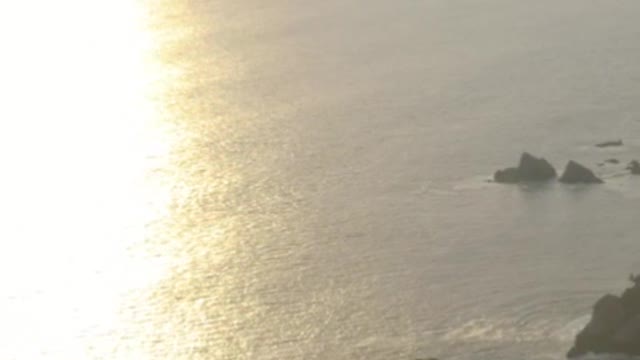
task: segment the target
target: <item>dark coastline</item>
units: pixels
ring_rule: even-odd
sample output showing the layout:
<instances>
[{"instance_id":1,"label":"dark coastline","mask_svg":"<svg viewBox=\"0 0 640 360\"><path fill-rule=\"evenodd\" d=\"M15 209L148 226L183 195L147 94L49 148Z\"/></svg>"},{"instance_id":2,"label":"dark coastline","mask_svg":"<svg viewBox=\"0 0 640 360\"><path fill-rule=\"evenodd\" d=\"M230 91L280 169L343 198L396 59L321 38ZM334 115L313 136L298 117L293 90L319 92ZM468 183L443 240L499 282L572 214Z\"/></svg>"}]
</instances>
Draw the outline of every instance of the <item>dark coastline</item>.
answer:
<instances>
[{"instance_id":1,"label":"dark coastline","mask_svg":"<svg viewBox=\"0 0 640 360\"><path fill-rule=\"evenodd\" d=\"M628 288L619 296L608 294L599 299L594 306L591 320L581 332L577 335L574 345L567 354L567 358L575 358L589 353L602 354L620 354L634 356L640 356L640 276L631 275L630 280L635 284Z\"/></svg>"}]
</instances>

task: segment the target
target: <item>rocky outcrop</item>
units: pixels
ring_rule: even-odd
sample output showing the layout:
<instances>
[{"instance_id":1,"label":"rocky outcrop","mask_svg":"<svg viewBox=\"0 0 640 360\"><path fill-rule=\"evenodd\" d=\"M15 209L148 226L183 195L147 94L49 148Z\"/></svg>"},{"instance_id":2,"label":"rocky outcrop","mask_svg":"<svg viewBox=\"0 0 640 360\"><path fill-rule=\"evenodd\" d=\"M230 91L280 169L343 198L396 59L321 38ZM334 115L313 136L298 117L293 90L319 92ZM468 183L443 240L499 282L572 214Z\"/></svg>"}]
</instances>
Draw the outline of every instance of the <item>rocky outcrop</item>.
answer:
<instances>
[{"instance_id":1,"label":"rocky outcrop","mask_svg":"<svg viewBox=\"0 0 640 360\"><path fill-rule=\"evenodd\" d=\"M508 168L501 170L496 171L494 175L494 181L500 183L517 183L521 181L520 172L519 174L518 168L512 168Z\"/></svg>"},{"instance_id":2,"label":"rocky outcrop","mask_svg":"<svg viewBox=\"0 0 640 360\"><path fill-rule=\"evenodd\" d=\"M582 183L587 184L597 184L605 182L597 177L591 170L580 164L574 161L569 161L565 168L563 175L560 177L559 181L563 183L572 184Z\"/></svg>"},{"instance_id":3,"label":"rocky outcrop","mask_svg":"<svg viewBox=\"0 0 640 360\"><path fill-rule=\"evenodd\" d=\"M537 158L525 152L521 156L518 170L520 177L526 181L544 181L556 178L557 174L553 166L543 158Z\"/></svg>"},{"instance_id":4,"label":"rocky outcrop","mask_svg":"<svg viewBox=\"0 0 640 360\"><path fill-rule=\"evenodd\" d=\"M595 146L598 147L602 148L607 147L616 147L623 146L623 144L622 140L617 140L615 141L608 141L596 144Z\"/></svg>"},{"instance_id":5,"label":"rocky outcrop","mask_svg":"<svg viewBox=\"0 0 640 360\"><path fill-rule=\"evenodd\" d=\"M636 160L632 160L627 167L627 169L631 171L631 174L638 175L640 175L640 163Z\"/></svg>"},{"instance_id":6,"label":"rocky outcrop","mask_svg":"<svg viewBox=\"0 0 640 360\"><path fill-rule=\"evenodd\" d=\"M518 167L512 167L497 171L494 175L494 181L501 183L513 183L533 181L546 181L556 178L557 174L556 171L550 163L543 158L537 158L526 152L521 155Z\"/></svg>"},{"instance_id":7,"label":"rocky outcrop","mask_svg":"<svg viewBox=\"0 0 640 360\"><path fill-rule=\"evenodd\" d=\"M624 292L622 296L606 295L595 304L591 320L583 330L577 335L573 348L568 352L567 357L572 358L591 353L625 354L635 356L640 356L640 278L632 277L635 285Z\"/></svg>"}]
</instances>

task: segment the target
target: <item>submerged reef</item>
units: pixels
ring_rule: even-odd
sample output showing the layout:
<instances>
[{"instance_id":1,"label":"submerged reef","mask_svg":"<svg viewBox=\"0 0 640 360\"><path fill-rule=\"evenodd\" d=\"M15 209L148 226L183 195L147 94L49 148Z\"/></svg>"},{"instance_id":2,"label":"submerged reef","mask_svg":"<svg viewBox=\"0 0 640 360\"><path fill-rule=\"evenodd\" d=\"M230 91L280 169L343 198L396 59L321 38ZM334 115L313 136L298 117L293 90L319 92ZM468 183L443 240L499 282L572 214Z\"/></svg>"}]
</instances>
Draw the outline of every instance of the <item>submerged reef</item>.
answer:
<instances>
[{"instance_id":1,"label":"submerged reef","mask_svg":"<svg viewBox=\"0 0 640 360\"><path fill-rule=\"evenodd\" d=\"M596 144L595 146L598 147L602 148L607 147L616 147L623 146L623 141L621 140L616 140L614 141L608 141Z\"/></svg>"}]
</instances>

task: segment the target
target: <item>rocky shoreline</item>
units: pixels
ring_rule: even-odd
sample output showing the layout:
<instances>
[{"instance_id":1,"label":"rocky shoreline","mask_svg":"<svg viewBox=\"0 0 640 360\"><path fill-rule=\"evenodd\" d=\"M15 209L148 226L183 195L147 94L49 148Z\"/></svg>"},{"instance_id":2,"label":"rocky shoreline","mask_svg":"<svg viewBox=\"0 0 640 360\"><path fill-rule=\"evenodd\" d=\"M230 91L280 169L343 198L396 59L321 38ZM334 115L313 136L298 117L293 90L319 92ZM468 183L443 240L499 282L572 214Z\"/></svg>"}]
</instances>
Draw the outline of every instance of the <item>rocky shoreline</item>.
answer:
<instances>
[{"instance_id":1,"label":"rocky shoreline","mask_svg":"<svg viewBox=\"0 0 640 360\"><path fill-rule=\"evenodd\" d=\"M640 356L640 276L631 275L630 280L635 284L623 292L621 296L608 294L599 299L594 306L591 320L581 332L577 335L574 345L567 354L567 358L575 358L589 353L600 354L620 354L634 356Z\"/></svg>"}]
</instances>

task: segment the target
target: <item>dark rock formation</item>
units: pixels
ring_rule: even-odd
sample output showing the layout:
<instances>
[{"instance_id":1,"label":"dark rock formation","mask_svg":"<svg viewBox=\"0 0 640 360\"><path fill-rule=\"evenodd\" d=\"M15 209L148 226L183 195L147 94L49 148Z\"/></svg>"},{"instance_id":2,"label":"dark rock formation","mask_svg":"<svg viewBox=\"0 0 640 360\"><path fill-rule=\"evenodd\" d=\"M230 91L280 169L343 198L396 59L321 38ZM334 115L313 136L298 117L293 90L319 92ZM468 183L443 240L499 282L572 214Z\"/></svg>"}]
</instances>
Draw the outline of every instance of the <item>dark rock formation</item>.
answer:
<instances>
[{"instance_id":1,"label":"dark rock formation","mask_svg":"<svg viewBox=\"0 0 640 360\"><path fill-rule=\"evenodd\" d=\"M612 295L606 295L595 304L591 320L583 330L577 335L574 346L567 355L570 359L589 353L607 353L612 354L616 353L636 356L640 355L640 278L633 276L634 286L626 290L620 297Z\"/></svg>"},{"instance_id":2,"label":"dark rock formation","mask_svg":"<svg viewBox=\"0 0 640 360\"><path fill-rule=\"evenodd\" d=\"M574 161L569 161L565 169L563 174L558 181L565 183L571 184L582 183L604 183L600 178L596 177L594 173L589 169L582 165Z\"/></svg>"},{"instance_id":3,"label":"dark rock formation","mask_svg":"<svg viewBox=\"0 0 640 360\"><path fill-rule=\"evenodd\" d=\"M557 176L556 171L550 163L543 158L537 158L525 152L521 156L518 169L521 179L528 181L544 181L552 179Z\"/></svg>"},{"instance_id":4,"label":"dark rock formation","mask_svg":"<svg viewBox=\"0 0 640 360\"><path fill-rule=\"evenodd\" d=\"M501 183L515 183L523 181L545 181L553 179L557 176L556 171L549 162L542 158L537 158L526 152L521 155L519 164L517 168L512 167L497 171L494 175L494 181Z\"/></svg>"},{"instance_id":5,"label":"dark rock formation","mask_svg":"<svg viewBox=\"0 0 640 360\"><path fill-rule=\"evenodd\" d=\"M623 145L623 144L622 140L618 140L614 141L609 141L596 144L596 147L604 148L605 147L618 147Z\"/></svg>"},{"instance_id":6,"label":"dark rock formation","mask_svg":"<svg viewBox=\"0 0 640 360\"><path fill-rule=\"evenodd\" d=\"M500 183L516 183L520 182L520 174L517 168L507 168L505 169L496 171L494 175L494 181Z\"/></svg>"},{"instance_id":7,"label":"dark rock formation","mask_svg":"<svg viewBox=\"0 0 640 360\"><path fill-rule=\"evenodd\" d=\"M640 175L640 163L636 160L632 160L627 167L627 169L631 171L632 174L636 175Z\"/></svg>"}]
</instances>

